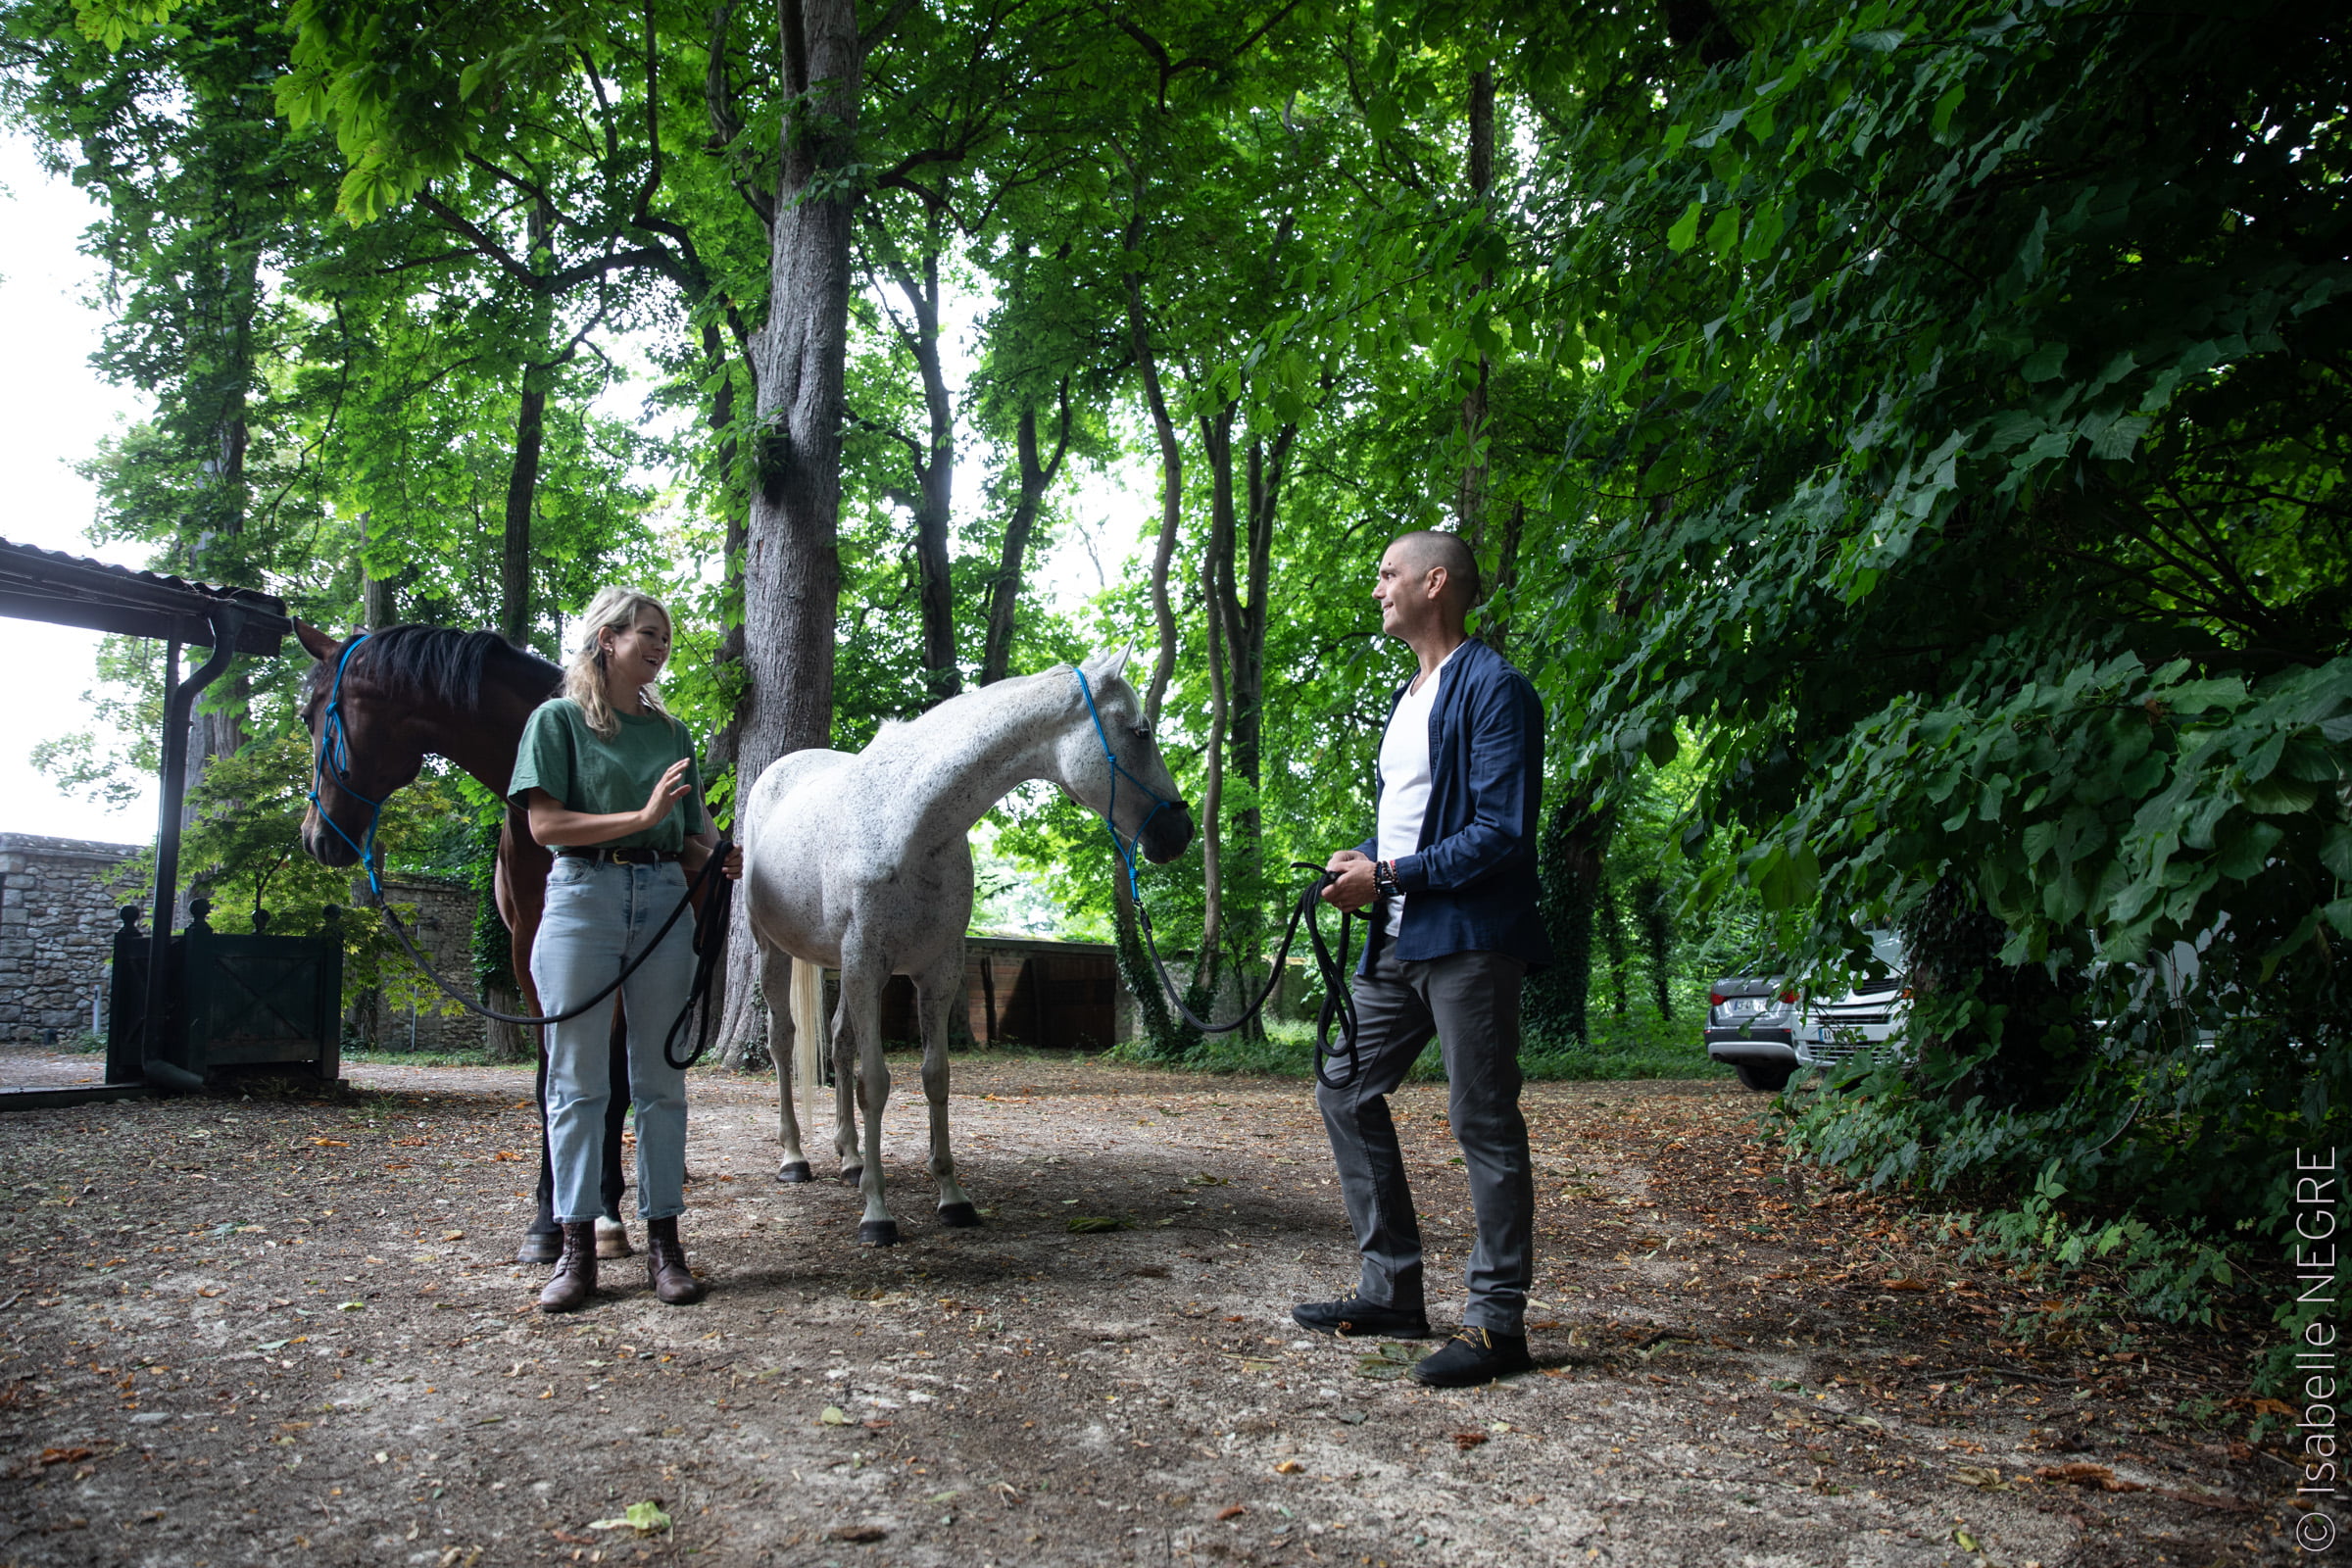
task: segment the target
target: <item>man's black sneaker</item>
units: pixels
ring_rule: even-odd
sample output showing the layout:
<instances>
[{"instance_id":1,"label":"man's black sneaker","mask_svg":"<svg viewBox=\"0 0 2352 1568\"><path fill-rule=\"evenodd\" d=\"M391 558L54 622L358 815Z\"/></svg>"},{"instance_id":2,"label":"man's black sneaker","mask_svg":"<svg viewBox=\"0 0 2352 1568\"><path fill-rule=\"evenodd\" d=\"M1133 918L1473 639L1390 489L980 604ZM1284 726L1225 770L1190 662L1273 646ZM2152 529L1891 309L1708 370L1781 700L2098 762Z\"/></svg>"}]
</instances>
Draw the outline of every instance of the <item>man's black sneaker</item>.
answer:
<instances>
[{"instance_id":1,"label":"man's black sneaker","mask_svg":"<svg viewBox=\"0 0 2352 1568\"><path fill-rule=\"evenodd\" d=\"M1409 1308L1374 1303L1353 1293L1336 1301L1300 1303L1293 1308L1294 1322L1308 1331L1342 1337L1407 1339L1424 1339L1431 1333L1425 1310L1420 1305Z\"/></svg>"},{"instance_id":2,"label":"man's black sneaker","mask_svg":"<svg viewBox=\"0 0 2352 1568\"><path fill-rule=\"evenodd\" d=\"M1491 1383L1501 1377L1532 1370L1534 1366L1525 1336L1500 1333L1465 1326L1439 1349L1412 1365L1409 1375L1422 1385L1445 1388L1470 1387Z\"/></svg>"}]
</instances>

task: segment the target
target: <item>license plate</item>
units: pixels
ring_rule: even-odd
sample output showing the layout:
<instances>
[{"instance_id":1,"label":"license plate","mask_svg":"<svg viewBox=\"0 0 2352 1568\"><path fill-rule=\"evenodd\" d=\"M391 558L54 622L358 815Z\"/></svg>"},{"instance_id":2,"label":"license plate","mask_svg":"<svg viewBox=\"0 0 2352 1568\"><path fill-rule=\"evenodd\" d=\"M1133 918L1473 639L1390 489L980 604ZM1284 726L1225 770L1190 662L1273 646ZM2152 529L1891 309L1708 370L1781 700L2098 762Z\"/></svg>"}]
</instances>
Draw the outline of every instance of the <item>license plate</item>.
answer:
<instances>
[{"instance_id":1,"label":"license plate","mask_svg":"<svg viewBox=\"0 0 2352 1568\"><path fill-rule=\"evenodd\" d=\"M1761 1012L1765 1007L1767 999L1760 997L1735 997L1726 999L1721 1005L1721 1010L1726 1017L1740 1017Z\"/></svg>"},{"instance_id":2,"label":"license plate","mask_svg":"<svg viewBox=\"0 0 2352 1568\"><path fill-rule=\"evenodd\" d=\"M1828 1046L1834 1044L1832 1031L1826 1027L1816 1028L1815 1041L1817 1045Z\"/></svg>"}]
</instances>

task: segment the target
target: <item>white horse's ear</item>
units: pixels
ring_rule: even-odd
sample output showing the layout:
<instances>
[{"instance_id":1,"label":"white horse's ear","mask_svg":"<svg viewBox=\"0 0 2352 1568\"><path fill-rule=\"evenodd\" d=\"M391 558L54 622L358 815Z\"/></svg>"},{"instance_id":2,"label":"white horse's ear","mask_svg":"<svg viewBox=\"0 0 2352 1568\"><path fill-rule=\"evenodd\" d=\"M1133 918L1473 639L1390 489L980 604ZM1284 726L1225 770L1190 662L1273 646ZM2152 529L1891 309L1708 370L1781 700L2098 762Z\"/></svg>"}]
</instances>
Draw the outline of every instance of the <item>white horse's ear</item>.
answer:
<instances>
[{"instance_id":1,"label":"white horse's ear","mask_svg":"<svg viewBox=\"0 0 2352 1568\"><path fill-rule=\"evenodd\" d=\"M1099 681L1120 677L1129 662L1129 650L1122 647L1097 654L1085 662L1083 666L1091 679Z\"/></svg>"}]
</instances>

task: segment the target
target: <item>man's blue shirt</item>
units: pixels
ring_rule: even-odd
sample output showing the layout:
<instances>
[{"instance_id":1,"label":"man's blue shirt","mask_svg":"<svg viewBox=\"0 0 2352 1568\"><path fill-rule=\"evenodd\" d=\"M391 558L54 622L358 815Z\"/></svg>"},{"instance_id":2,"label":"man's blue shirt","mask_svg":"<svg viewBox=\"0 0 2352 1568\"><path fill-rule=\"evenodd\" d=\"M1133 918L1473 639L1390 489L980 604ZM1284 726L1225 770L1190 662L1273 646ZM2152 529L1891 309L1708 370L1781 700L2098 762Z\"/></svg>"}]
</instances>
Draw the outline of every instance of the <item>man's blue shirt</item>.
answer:
<instances>
[{"instance_id":1,"label":"man's blue shirt","mask_svg":"<svg viewBox=\"0 0 2352 1568\"><path fill-rule=\"evenodd\" d=\"M1474 950L1507 954L1538 969L1549 961L1552 954L1538 909L1538 852L1544 757L1543 708L1529 681L1497 653L1475 639L1460 645L1445 667L1430 719L1431 790L1415 853L1394 862L1398 887L1407 897L1394 954L1400 960L1426 960ZM1375 842L1366 841L1359 852L1376 857ZM1391 708L1405 695L1400 686Z\"/></svg>"}]
</instances>

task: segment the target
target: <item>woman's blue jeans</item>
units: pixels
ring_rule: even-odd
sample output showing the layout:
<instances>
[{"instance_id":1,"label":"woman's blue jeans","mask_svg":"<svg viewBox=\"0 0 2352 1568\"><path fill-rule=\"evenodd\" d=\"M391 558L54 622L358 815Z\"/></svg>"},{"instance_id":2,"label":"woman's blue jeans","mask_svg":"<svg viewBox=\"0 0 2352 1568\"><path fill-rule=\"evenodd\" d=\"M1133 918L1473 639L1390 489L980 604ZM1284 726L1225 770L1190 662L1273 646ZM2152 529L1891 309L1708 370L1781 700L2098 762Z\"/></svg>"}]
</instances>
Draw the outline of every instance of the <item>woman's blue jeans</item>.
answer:
<instances>
[{"instance_id":1,"label":"woman's blue jeans","mask_svg":"<svg viewBox=\"0 0 2352 1568\"><path fill-rule=\"evenodd\" d=\"M558 1013L576 1005L610 983L631 957L644 950L685 894L686 881L678 863L626 864L559 856L547 883L545 913L532 949L531 968L543 1012ZM630 1094L636 1112L638 1214L649 1221L682 1213L686 1118L685 1074L666 1062L664 1042L691 990L694 965L692 913L681 916L655 952L620 987L626 1013ZM605 1110L611 1095L610 1013L602 1004L574 1021L546 1025L546 1108L553 1174L555 1218L565 1223L587 1222L601 1214L600 1166Z\"/></svg>"}]
</instances>

